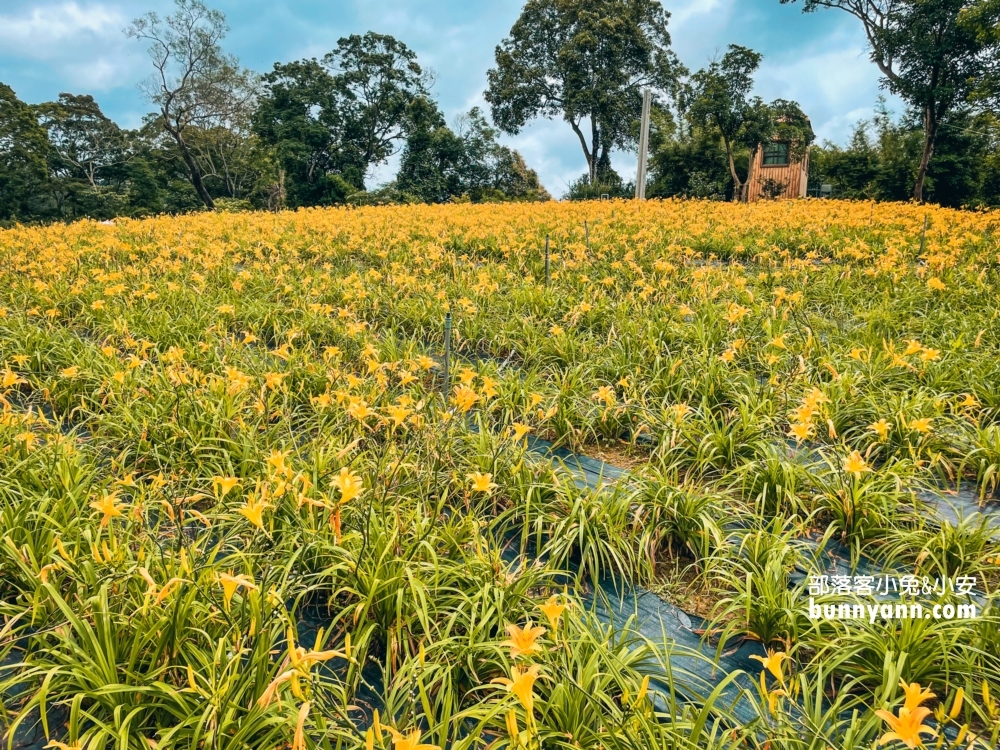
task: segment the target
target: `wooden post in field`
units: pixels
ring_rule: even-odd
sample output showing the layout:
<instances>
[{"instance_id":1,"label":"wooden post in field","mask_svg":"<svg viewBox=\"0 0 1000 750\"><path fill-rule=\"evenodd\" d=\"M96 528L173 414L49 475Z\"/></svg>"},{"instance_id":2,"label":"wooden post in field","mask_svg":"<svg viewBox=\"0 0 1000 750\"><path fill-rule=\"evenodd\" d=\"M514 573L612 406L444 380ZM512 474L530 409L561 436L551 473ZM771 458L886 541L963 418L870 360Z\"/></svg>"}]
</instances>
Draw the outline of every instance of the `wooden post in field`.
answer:
<instances>
[{"instance_id":1,"label":"wooden post in field","mask_svg":"<svg viewBox=\"0 0 1000 750\"><path fill-rule=\"evenodd\" d=\"M643 94L643 101L638 162L635 195L636 200L645 200L648 146L651 111L651 91L647 88Z\"/></svg>"},{"instance_id":2,"label":"wooden post in field","mask_svg":"<svg viewBox=\"0 0 1000 750\"><path fill-rule=\"evenodd\" d=\"M550 280L550 258L549 237L550 236L546 235L545 244L545 286L548 287Z\"/></svg>"},{"instance_id":3,"label":"wooden post in field","mask_svg":"<svg viewBox=\"0 0 1000 750\"><path fill-rule=\"evenodd\" d=\"M446 400L449 392L449 380L450 376L449 372L451 348L451 339L452 315L448 311L445 318L445 329L443 378L444 382L443 387Z\"/></svg>"}]
</instances>

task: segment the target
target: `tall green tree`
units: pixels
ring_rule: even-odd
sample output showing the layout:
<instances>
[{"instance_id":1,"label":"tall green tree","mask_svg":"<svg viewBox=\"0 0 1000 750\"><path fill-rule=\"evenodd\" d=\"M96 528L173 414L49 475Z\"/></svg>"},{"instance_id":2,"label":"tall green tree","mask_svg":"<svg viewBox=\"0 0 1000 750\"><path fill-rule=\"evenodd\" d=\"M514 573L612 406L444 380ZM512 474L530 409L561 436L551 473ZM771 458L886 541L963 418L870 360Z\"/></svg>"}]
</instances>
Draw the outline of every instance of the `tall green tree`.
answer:
<instances>
[{"instance_id":1,"label":"tall green tree","mask_svg":"<svg viewBox=\"0 0 1000 750\"><path fill-rule=\"evenodd\" d=\"M39 124L34 109L18 99L12 88L0 82L0 220L28 218L30 214L30 204L35 192L46 181L48 174L47 160L50 148L45 129Z\"/></svg>"},{"instance_id":2,"label":"tall green tree","mask_svg":"<svg viewBox=\"0 0 1000 750\"><path fill-rule=\"evenodd\" d=\"M980 43L985 47L996 50L1000 44L1000 0L983 0L968 10L963 17L963 23L976 34ZM987 61L985 73L980 79L972 97L973 103L991 108L994 113L1000 113L1000 55L994 54Z\"/></svg>"},{"instance_id":3,"label":"tall green tree","mask_svg":"<svg viewBox=\"0 0 1000 750\"><path fill-rule=\"evenodd\" d=\"M733 185L733 200L742 200L744 195L744 180L737 171L736 152L742 147L751 151L767 138L770 122L766 106L761 98L750 96L754 85L754 75L762 59L762 54L741 46L731 45L721 60L714 60L708 67L696 72L684 90L681 101L687 117L696 126L718 134L724 147Z\"/></svg>"},{"instance_id":4,"label":"tall green tree","mask_svg":"<svg viewBox=\"0 0 1000 750\"><path fill-rule=\"evenodd\" d=\"M511 200L549 200L550 196L541 185L537 173L528 167L520 153L499 143L500 132L488 122L479 107L475 107L457 119L456 132L464 147L461 171L464 191L473 202Z\"/></svg>"},{"instance_id":5,"label":"tall green tree","mask_svg":"<svg viewBox=\"0 0 1000 750\"><path fill-rule=\"evenodd\" d=\"M489 124L478 107L458 117L454 130L448 127L436 105L428 100L422 100L422 106L411 114L411 126L395 183L375 193L375 198L436 203L454 200L467 200L471 202L534 201L550 199L534 171L528 168L520 154L498 142L498 131Z\"/></svg>"},{"instance_id":6,"label":"tall green tree","mask_svg":"<svg viewBox=\"0 0 1000 750\"><path fill-rule=\"evenodd\" d=\"M336 48L324 57L323 63L332 76L345 127L344 139L353 151L356 162L365 171L384 162L395 153L406 138L414 119L423 117L431 76L420 67L414 52L403 43L391 36L368 32L363 35L353 35L340 39Z\"/></svg>"},{"instance_id":7,"label":"tall green tree","mask_svg":"<svg viewBox=\"0 0 1000 750\"><path fill-rule=\"evenodd\" d=\"M914 109L897 119L880 101L873 118L857 124L849 144L842 147L828 142L812 151L810 162L810 182L832 184L838 197L884 200L906 200L911 197L910 189L920 161L923 143L923 130L919 111ZM941 125L933 161L928 170L924 192L928 200L950 207L994 206L1000 204L1000 120L990 112L979 112L967 107L954 110Z\"/></svg>"},{"instance_id":8,"label":"tall green tree","mask_svg":"<svg viewBox=\"0 0 1000 750\"><path fill-rule=\"evenodd\" d=\"M291 206L332 204L344 201L349 194L364 190L366 176L375 166L384 163L402 147L416 120L422 117L428 97L426 76L409 47L391 37L370 33L341 38L336 49L323 58L276 64L271 72L263 76L263 90L252 126L263 142L273 149L284 176L288 201Z\"/></svg>"},{"instance_id":9,"label":"tall green tree","mask_svg":"<svg viewBox=\"0 0 1000 750\"><path fill-rule=\"evenodd\" d=\"M202 172L203 180L211 195L234 201L267 201L277 182L277 177L272 154L252 131L249 117L236 120L228 126L219 125L209 128L199 128L191 129L186 140Z\"/></svg>"},{"instance_id":10,"label":"tall green tree","mask_svg":"<svg viewBox=\"0 0 1000 750\"><path fill-rule=\"evenodd\" d=\"M610 153L613 149L634 147L638 130L634 125L641 113L643 88L651 88L660 99L674 91L682 67L671 50L667 24L669 15L658 0L528 0L506 39L495 49L495 67L488 71L488 88L484 96L491 106L492 119L503 132L515 134L536 117L563 118L579 139L591 181L597 180L600 172L610 169Z\"/></svg>"},{"instance_id":11,"label":"tall green tree","mask_svg":"<svg viewBox=\"0 0 1000 750\"><path fill-rule=\"evenodd\" d=\"M721 59L713 61L709 66L695 73L682 92L681 103L684 114L694 127L718 134L724 148L733 185L733 200L745 200L748 174L741 175L737 167L737 154L741 151L749 152L748 171L758 147L776 138L788 142L793 156L808 147L812 140L812 131L807 118L795 102L780 100L767 104L759 97L751 95L755 75L763 56L747 47L731 45Z\"/></svg>"},{"instance_id":12,"label":"tall green tree","mask_svg":"<svg viewBox=\"0 0 1000 750\"><path fill-rule=\"evenodd\" d=\"M434 102L424 99L416 106L412 107L409 117L411 124L396 180L399 191L426 203L440 203L463 194L462 168L466 150L462 141L445 123L443 117Z\"/></svg>"},{"instance_id":13,"label":"tall green tree","mask_svg":"<svg viewBox=\"0 0 1000 750\"><path fill-rule=\"evenodd\" d=\"M995 70L1000 49L1000 34L986 33L1000 15L1000 4L993 0L803 0L805 12L828 8L845 12L860 20L867 37L871 58L882 74L884 85L921 113L924 140L911 196L918 201L924 200L924 185L942 124L953 110L967 102L991 71ZM784 5L798 0L780 0Z\"/></svg>"},{"instance_id":14,"label":"tall green tree","mask_svg":"<svg viewBox=\"0 0 1000 750\"><path fill-rule=\"evenodd\" d=\"M689 125L683 128L669 127L657 128L655 118L650 140L650 183L646 191L649 197L665 198L670 197L695 198L722 200L733 196L733 184L726 152L722 146L718 134L711 129ZM746 159L741 153L735 157L737 170L745 168Z\"/></svg>"},{"instance_id":15,"label":"tall green tree","mask_svg":"<svg viewBox=\"0 0 1000 750\"><path fill-rule=\"evenodd\" d=\"M508 201L550 201L551 197L539 180L537 172L529 167L521 154L516 150L501 146L493 155L491 189L482 193L481 200ZM470 193L474 198L476 194L474 188Z\"/></svg>"},{"instance_id":16,"label":"tall green tree","mask_svg":"<svg viewBox=\"0 0 1000 750\"><path fill-rule=\"evenodd\" d=\"M145 97L158 108L162 128L174 141L187 169L189 180L205 206L211 210L215 207L213 198L205 183L204 172L188 140L189 130L195 128L208 129L230 126L232 120L244 117L244 110L251 105L254 97L254 76L240 67L237 58L222 51L221 42L228 31L223 13L209 8L200 0L176 0L176 12L163 20L153 11L135 20L126 31L129 37L150 43L148 51L155 73L140 86Z\"/></svg>"},{"instance_id":17,"label":"tall green tree","mask_svg":"<svg viewBox=\"0 0 1000 750\"><path fill-rule=\"evenodd\" d=\"M134 155L130 135L104 114L92 96L62 93L57 101L40 104L35 107L36 114L47 133L50 144L48 190L40 202L53 217L70 220L86 216L103 220L129 211L124 186L127 176L126 166Z\"/></svg>"},{"instance_id":18,"label":"tall green tree","mask_svg":"<svg viewBox=\"0 0 1000 750\"><path fill-rule=\"evenodd\" d=\"M73 178L84 180L95 192L108 175L108 171L127 162L130 156L127 134L116 124L106 116L92 96L61 93L57 101L39 105L36 110L42 125L46 128L49 140L58 163L58 168L69 172Z\"/></svg>"},{"instance_id":19,"label":"tall green tree","mask_svg":"<svg viewBox=\"0 0 1000 750\"><path fill-rule=\"evenodd\" d=\"M349 168L348 160L343 151L345 126L333 77L314 59L276 64L271 72L263 76L263 89L258 108L253 117L253 126L260 139L273 150L281 172L286 204L290 206L327 205L342 201L346 195L359 189L363 174Z\"/></svg>"}]
</instances>

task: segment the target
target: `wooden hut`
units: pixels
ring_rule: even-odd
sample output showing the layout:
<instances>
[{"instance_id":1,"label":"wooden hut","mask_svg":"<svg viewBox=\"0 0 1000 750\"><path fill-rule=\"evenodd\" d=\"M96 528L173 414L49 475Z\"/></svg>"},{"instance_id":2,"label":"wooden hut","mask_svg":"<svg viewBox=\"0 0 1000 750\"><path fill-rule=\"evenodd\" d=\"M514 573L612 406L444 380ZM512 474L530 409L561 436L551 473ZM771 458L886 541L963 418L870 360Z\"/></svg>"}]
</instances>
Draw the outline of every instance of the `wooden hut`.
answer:
<instances>
[{"instance_id":1,"label":"wooden hut","mask_svg":"<svg viewBox=\"0 0 1000 750\"><path fill-rule=\"evenodd\" d=\"M748 202L754 202L764 199L786 199L803 198L807 196L809 163L809 148L797 149L792 141L776 139L756 149L754 155L747 183L746 198Z\"/></svg>"}]
</instances>

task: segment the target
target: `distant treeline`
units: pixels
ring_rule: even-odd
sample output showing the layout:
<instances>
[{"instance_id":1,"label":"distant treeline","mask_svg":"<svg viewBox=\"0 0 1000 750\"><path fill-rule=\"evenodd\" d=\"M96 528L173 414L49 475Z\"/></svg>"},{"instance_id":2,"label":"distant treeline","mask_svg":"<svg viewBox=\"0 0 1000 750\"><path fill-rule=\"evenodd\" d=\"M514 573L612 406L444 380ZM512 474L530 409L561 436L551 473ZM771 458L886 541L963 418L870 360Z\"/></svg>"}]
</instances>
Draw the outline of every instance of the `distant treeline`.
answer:
<instances>
[{"instance_id":1,"label":"distant treeline","mask_svg":"<svg viewBox=\"0 0 1000 750\"><path fill-rule=\"evenodd\" d=\"M432 95L433 76L402 41L372 32L342 38L325 57L277 64L264 75L247 70L221 46L227 30L224 15L199 0L175 0L176 10L167 18L150 13L135 20L125 32L148 50L153 73L139 88L152 110L137 130L124 129L107 117L91 95L62 94L55 103L27 104L0 82L0 223L50 221L183 212L198 209L272 209L348 204L469 201L478 202L549 200L549 195L518 152L499 143L500 133L515 135L536 118L563 120L586 161L586 172L569 186L569 199L632 195L633 188L611 166L611 152L636 150L643 89L653 92L648 197L686 196L730 200L746 200L750 165L763 144L782 141L796 160L810 148L810 189L827 195L880 200L928 200L951 206L996 206L1000 198L1000 0L895 0L889 5L841 0L801 0L805 11L840 9L862 23L885 89L903 99L907 111L895 119L880 101L873 118L858 125L848 145L816 144L810 120L795 101L765 102L752 91L762 55L734 44L704 68L691 74L671 51L667 14L659 0L529 0L495 54L495 66L487 72L488 117L476 107L449 125ZM400 165L393 181L374 187L368 183L391 158Z\"/></svg>"},{"instance_id":2,"label":"distant treeline","mask_svg":"<svg viewBox=\"0 0 1000 750\"><path fill-rule=\"evenodd\" d=\"M919 115L910 111L897 118L880 102L871 118L858 122L848 143L843 146L828 142L812 145L809 156L809 195L856 199L906 201L912 198L912 189L920 163L923 137ZM943 125L936 140L935 157L928 166L924 199L949 207L977 207L1000 206L1000 118L990 112L954 111ZM732 200L734 187L725 153L716 134L694 126L681 132L670 122L653 136L648 197L680 196ZM737 170L747 172L751 151L745 148L736 153ZM575 190L584 195L589 187L580 183ZM624 185L624 195L632 186ZM614 186L603 186L604 193ZM830 192L820 192L826 185Z\"/></svg>"},{"instance_id":3,"label":"distant treeline","mask_svg":"<svg viewBox=\"0 0 1000 750\"><path fill-rule=\"evenodd\" d=\"M134 22L129 34L148 43L155 75L142 85L146 99L157 108L137 130L124 129L105 115L92 95L61 94L58 101L32 105L20 101L10 87L0 82L0 221L7 223L176 213L205 208L272 209L352 203L549 200L549 196L519 153L498 143L498 132L475 107L449 127L430 93L430 79L407 46L393 37L370 33L343 38L325 58L277 64L262 77L245 70L218 46L225 31L223 15L193 0L179 0L177 13L163 20L152 13ZM393 182L366 191L372 171L397 154L400 166Z\"/></svg>"}]
</instances>

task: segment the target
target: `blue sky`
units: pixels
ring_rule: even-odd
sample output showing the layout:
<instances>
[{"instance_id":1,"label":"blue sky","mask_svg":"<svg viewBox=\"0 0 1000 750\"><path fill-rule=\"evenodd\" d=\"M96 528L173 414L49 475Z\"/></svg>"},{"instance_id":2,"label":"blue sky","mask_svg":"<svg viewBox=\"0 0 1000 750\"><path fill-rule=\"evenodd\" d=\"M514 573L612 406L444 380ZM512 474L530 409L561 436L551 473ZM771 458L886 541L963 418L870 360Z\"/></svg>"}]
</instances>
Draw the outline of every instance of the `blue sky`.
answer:
<instances>
[{"instance_id":1,"label":"blue sky","mask_svg":"<svg viewBox=\"0 0 1000 750\"><path fill-rule=\"evenodd\" d=\"M344 35L372 30L396 36L416 51L421 63L437 72L435 93L449 120L477 104L484 105L485 72L493 62L493 52L518 15L523 0L215 0L209 4L225 12L232 30L224 45L248 67L264 72L275 62L324 55ZM697 69L732 43L750 46L766 56L757 80L757 92L766 99L797 99L811 118L819 138L845 142L855 121L870 116L880 91L877 70L868 60L862 28L844 13L833 11L803 14L799 5L780 5L778 0L662 0L672 15L670 26L675 52L690 69ZM147 109L135 85L148 74L144 46L125 37L122 30L133 18L149 10L169 13L173 0L0 0L0 80L12 86L21 99L33 103L55 99L61 91L93 94L108 115L125 126L136 126ZM565 122L540 120L505 142L519 149L553 195L562 195L568 182L586 171L578 141ZM626 179L635 173L634 155L617 154L613 162ZM381 167L372 182L392 177L393 164Z\"/></svg>"}]
</instances>

